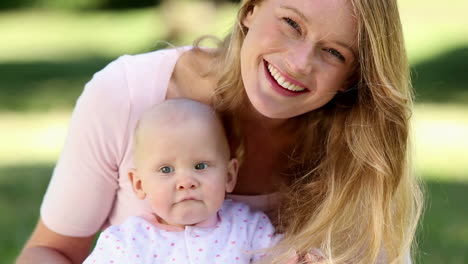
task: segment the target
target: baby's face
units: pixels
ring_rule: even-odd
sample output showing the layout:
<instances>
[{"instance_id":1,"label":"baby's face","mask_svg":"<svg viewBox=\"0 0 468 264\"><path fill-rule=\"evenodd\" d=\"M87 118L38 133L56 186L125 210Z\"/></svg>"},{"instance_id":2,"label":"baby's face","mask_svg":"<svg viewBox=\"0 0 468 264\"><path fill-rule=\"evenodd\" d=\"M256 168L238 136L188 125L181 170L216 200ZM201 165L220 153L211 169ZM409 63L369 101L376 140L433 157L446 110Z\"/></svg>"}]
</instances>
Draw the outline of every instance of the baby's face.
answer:
<instances>
[{"instance_id":1,"label":"baby's face","mask_svg":"<svg viewBox=\"0 0 468 264\"><path fill-rule=\"evenodd\" d=\"M139 198L145 197L151 204L153 211L167 224L179 226L192 225L199 223L215 215L223 203L226 192L231 192L235 185L237 161L229 159L229 154L226 146L222 144L224 135L217 129L196 120L187 120L182 123L166 125L146 134L140 145L142 151L137 165L136 172L141 181L141 190L145 195Z\"/></svg>"}]
</instances>

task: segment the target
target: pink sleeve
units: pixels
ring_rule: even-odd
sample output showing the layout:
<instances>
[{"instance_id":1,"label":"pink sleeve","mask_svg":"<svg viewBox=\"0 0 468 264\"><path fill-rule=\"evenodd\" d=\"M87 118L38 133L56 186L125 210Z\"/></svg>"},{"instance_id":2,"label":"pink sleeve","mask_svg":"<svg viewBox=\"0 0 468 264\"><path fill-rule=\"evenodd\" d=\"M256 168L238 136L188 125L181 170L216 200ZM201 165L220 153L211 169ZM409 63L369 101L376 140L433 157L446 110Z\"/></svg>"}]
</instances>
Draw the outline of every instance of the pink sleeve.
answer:
<instances>
[{"instance_id":1,"label":"pink sleeve","mask_svg":"<svg viewBox=\"0 0 468 264\"><path fill-rule=\"evenodd\" d=\"M72 236L88 236L97 232L103 224L111 210L118 186L118 168L121 161L125 141L130 108L128 87L122 58L109 64L106 68L95 74L91 81L87 84L74 109L68 133L63 150L56 166L41 207L41 216L44 223L52 230L63 235Z\"/></svg>"}]
</instances>

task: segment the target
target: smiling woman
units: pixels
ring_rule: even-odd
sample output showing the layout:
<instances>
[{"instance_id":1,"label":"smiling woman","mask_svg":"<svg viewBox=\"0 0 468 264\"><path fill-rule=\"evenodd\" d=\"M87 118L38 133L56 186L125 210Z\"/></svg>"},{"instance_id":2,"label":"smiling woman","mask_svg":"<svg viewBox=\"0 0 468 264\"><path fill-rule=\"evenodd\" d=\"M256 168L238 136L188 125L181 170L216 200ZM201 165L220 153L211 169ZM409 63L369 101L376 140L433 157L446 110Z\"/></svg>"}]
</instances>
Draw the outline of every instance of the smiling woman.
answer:
<instances>
[{"instance_id":1,"label":"smiling woman","mask_svg":"<svg viewBox=\"0 0 468 264\"><path fill-rule=\"evenodd\" d=\"M318 108L330 101L337 91L345 91L349 83L345 83L353 72L354 60L353 51L356 47L356 22L351 14L352 7L348 2L326 1L311 1L289 2L266 1L259 6L253 8L243 20L244 28L250 33L246 35L241 51L241 65L243 81L246 93L251 102L262 115L271 118L288 118L302 114ZM285 81L300 87L300 92L289 89L283 85ZM265 77L274 77L266 71L269 67L277 71L275 80ZM337 43L350 43L343 47Z\"/></svg>"},{"instance_id":2,"label":"smiling woman","mask_svg":"<svg viewBox=\"0 0 468 264\"><path fill-rule=\"evenodd\" d=\"M216 89L218 109L228 111L237 111L237 116L245 115L245 106L255 109L261 119L277 131L276 141L282 141L296 133L295 144L286 171L295 176L283 203L282 220L287 235L282 246L286 257L292 244L299 253L315 247L321 248L338 263L373 263L377 259L384 262L405 263L421 211L422 197L418 182L410 172L411 164L407 163L408 125L412 110L412 93L401 27L396 2L390 1L245 1L239 12L239 24L220 47L217 64L219 68L212 70L220 80ZM231 125L249 131L249 124L240 120ZM249 149L249 139L247 135L244 155L249 156L259 152ZM284 125L296 121L294 129ZM273 263L281 263L277 258Z\"/></svg>"},{"instance_id":3,"label":"smiling woman","mask_svg":"<svg viewBox=\"0 0 468 264\"><path fill-rule=\"evenodd\" d=\"M78 102L71 122L69 135L41 207L41 218L20 259L20 263L56 260L81 262L88 253L95 233L108 224L119 224L128 216L141 214L150 210L149 202L134 199L127 175L121 174L134 166L131 143L136 122L145 110L167 99L186 98L210 104L222 114L232 155L241 161L234 195L277 217L279 231L284 232L284 239L265 262L283 264L295 253L300 257L317 248L324 259L332 263L373 263L377 262L406 263L421 209L421 195L417 180L411 175L408 162L408 125L412 109L412 92L397 5L395 0L295 0L251 0L242 2L237 21L231 33L214 50L195 46L121 57L96 74L86 87Z\"/></svg>"}]
</instances>

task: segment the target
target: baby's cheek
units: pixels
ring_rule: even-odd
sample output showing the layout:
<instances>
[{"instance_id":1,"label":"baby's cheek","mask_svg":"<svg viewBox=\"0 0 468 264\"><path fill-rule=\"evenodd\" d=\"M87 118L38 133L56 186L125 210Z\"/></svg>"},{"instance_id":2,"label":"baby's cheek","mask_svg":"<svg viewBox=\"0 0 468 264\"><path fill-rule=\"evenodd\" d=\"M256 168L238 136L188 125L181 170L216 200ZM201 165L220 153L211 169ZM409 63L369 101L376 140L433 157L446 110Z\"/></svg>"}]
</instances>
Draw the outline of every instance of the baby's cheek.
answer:
<instances>
[{"instance_id":1,"label":"baby's cheek","mask_svg":"<svg viewBox=\"0 0 468 264\"><path fill-rule=\"evenodd\" d=\"M223 186L219 186L215 188L211 188L206 194L205 199L206 204L211 208L209 209L215 210L219 209L224 201L225 197L226 190L224 184Z\"/></svg>"},{"instance_id":2,"label":"baby's cheek","mask_svg":"<svg viewBox=\"0 0 468 264\"><path fill-rule=\"evenodd\" d=\"M163 214L169 210L170 206L170 204L168 200L161 196L152 196L149 200L151 206L153 211L158 214Z\"/></svg>"}]
</instances>

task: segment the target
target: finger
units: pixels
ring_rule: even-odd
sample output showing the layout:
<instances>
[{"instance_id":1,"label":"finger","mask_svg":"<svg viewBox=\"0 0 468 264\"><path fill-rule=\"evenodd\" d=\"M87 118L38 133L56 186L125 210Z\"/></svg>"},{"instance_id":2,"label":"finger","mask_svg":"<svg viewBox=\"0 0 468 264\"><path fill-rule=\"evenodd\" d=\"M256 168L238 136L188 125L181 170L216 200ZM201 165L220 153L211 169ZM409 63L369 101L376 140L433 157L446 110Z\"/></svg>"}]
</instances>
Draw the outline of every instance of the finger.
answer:
<instances>
[{"instance_id":1,"label":"finger","mask_svg":"<svg viewBox=\"0 0 468 264\"><path fill-rule=\"evenodd\" d=\"M305 255L304 258L307 262L317 262L324 261L325 259L325 258L321 251L317 249L313 249Z\"/></svg>"},{"instance_id":2,"label":"finger","mask_svg":"<svg viewBox=\"0 0 468 264\"><path fill-rule=\"evenodd\" d=\"M311 263L320 261L320 257L317 256L313 254L309 253L308 253L304 256L304 260L308 263Z\"/></svg>"},{"instance_id":3,"label":"finger","mask_svg":"<svg viewBox=\"0 0 468 264\"><path fill-rule=\"evenodd\" d=\"M297 264L298 262L298 256L296 255L290 259L286 264Z\"/></svg>"}]
</instances>

